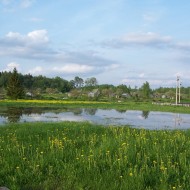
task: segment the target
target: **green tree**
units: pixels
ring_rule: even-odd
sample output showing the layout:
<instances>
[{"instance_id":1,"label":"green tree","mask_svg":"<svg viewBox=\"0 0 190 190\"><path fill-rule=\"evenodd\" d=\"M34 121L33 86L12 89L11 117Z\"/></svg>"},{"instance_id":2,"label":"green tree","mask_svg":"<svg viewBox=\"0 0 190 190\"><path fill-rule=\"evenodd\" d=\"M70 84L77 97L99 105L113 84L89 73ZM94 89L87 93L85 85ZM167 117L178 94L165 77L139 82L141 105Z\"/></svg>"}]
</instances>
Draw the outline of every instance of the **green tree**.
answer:
<instances>
[{"instance_id":1,"label":"green tree","mask_svg":"<svg viewBox=\"0 0 190 190\"><path fill-rule=\"evenodd\" d=\"M81 78L77 76L74 78L75 86L77 88L81 88L83 86L84 82L85 81Z\"/></svg>"},{"instance_id":2,"label":"green tree","mask_svg":"<svg viewBox=\"0 0 190 190\"><path fill-rule=\"evenodd\" d=\"M0 77L0 87L6 88L7 86L7 84L11 74L11 72L10 72L4 71L6 72L1 72Z\"/></svg>"},{"instance_id":3,"label":"green tree","mask_svg":"<svg viewBox=\"0 0 190 190\"><path fill-rule=\"evenodd\" d=\"M90 77L92 78L87 78L85 81L86 86L97 86L98 82L96 78L94 77Z\"/></svg>"},{"instance_id":4,"label":"green tree","mask_svg":"<svg viewBox=\"0 0 190 190\"><path fill-rule=\"evenodd\" d=\"M23 86L29 90L31 90L33 86L34 79L32 78L34 78L31 74L27 74L23 76L22 75L23 81Z\"/></svg>"},{"instance_id":5,"label":"green tree","mask_svg":"<svg viewBox=\"0 0 190 190\"><path fill-rule=\"evenodd\" d=\"M146 81L142 86L140 90L141 90L143 98L150 98L151 92L152 91L148 82Z\"/></svg>"},{"instance_id":6,"label":"green tree","mask_svg":"<svg viewBox=\"0 0 190 190\"><path fill-rule=\"evenodd\" d=\"M66 80L63 79L59 77L54 77L56 78L52 79L51 86L51 88L55 88L59 90L58 91L63 93L68 92L72 89L71 88L70 83Z\"/></svg>"},{"instance_id":7,"label":"green tree","mask_svg":"<svg viewBox=\"0 0 190 190\"><path fill-rule=\"evenodd\" d=\"M20 81L19 75L15 67L13 71L14 72L12 72L8 82L7 89L7 97L8 95L11 99L15 99L15 100L19 98L23 98L24 96L24 90Z\"/></svg>"},{"instance_id":8,"label":"green tree","mask_svg":"<svg viewBox=\"0 0 190 190\"><path fill-rule=\"evenodd\" d=\"M130 94L131 89L130 88L130 87L125 86L127 85L122 84L120 85L119 85L115 88L118 90L122 91L122 93L126 93Z\"/></svg>"}]
</instances>

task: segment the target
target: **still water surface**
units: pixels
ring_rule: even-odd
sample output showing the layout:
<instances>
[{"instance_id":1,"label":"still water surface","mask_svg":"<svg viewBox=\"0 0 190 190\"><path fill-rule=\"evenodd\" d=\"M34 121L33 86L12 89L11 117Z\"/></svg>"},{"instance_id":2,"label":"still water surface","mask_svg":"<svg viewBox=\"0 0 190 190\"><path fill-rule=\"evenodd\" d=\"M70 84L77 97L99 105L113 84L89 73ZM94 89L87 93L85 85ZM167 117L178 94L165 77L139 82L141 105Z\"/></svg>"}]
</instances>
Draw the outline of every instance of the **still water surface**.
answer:
<instances>
[{"instance_id":1,"label":"still water surface","mask_svg":"<svg viewBox=\"0 0 190 190\"><path fill-rule=\"evenodd\" d=\"M190 128L190 114L181 114L165 112L143 111L121 110L123 111L119 110L111 109L112 110L104 109L80 108L46 108L22 108L7 107L0 108L0 123L1 125L12 122L48 122L71 121L88 121L92 123L104 125L128 125L135 128L156 129L186 129Z\"/></svg>"}]
</instances>

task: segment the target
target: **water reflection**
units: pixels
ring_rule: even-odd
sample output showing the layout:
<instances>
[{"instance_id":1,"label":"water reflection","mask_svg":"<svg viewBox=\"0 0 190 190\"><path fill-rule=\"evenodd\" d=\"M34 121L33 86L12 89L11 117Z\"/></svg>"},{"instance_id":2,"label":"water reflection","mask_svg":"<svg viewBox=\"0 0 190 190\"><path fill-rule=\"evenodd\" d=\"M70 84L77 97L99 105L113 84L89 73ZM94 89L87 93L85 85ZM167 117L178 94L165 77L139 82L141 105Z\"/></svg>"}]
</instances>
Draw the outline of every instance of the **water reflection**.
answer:
<instances>
[{"instance_id":1,"label":"water reflection","mask_svg":"<svg viewBox=\"0 0 190 190\"><path fill-rule=\"evenodd\" d=\"M85 108L84 111L86 114L92 115L92 116L96 114L97 110L96 108Z\"/></svg>"},{"instance_id":2,"label":"water reflection","mask_svg":"<svg viewBox=\"0 0 190 190\"><path fill-rule=\"evenodd\" d=\"M182 122L183 122L182 117L181 118L180 114L175 114L175 127L180 127Z\"/></svg>"},{"instance_id":3,"label":"water reflection","mask_svg":"<svg viewBox=\"0 0 190 190\"><path fill-rule=\"evenodd\" d=\"M150 111L142 111L142 117L145 119L147 119L149 115Z\"/></svg>"},{"instance_id":4,"label":"water reflection","mask_svg":"<svg viewBox=\"0 0 190 190\"><path fill-rule=\"evenodd\" d=\"M190 128L190 114L178 114L162 112L143 111L121 110L117 110L113 109L109 110L105 109L83 108L68 108L64 107L60 108L40 107L41 108L32 107L28 108L8 107L0 107L0 124L16 122L34 122L39 121L46 122L69 121L87 121L98 124L105 125L112 125L112 126L116 125L121 126L126 125L138 128L155 129L186 129Z\"/></svg>"},{"instance_id":5,"label":"water reflection","mask_svg":"<svg viewBox=\"0 0 190 190\"><path fill-rule=\"evenodd\" d=\"M82 115L80 114L84 111L80 108L74 108L71 110L74 114L75 115Z\"/></svg>"},{"instance_id":6,"label":"water reflection","mask_svg":"<svg viewBox=\"0 0 190 190\"><path fill-rule=\"evenodd\" d=\"M17 122L19 122L21 117L23 113L22 112L22 108L8 107L7 111L5 112L5 116L10 123Z\"/></svg>"},{"instance_id":7,"label":"water reflection","mask_svg":"<svg viewBox=\"0 0 190 190\"><path fill-rule=\"evenodd\" d=\"M115 109L120 113L125 113L126 111L127 110L119 109Z\"/></svg>"}]
</instances>

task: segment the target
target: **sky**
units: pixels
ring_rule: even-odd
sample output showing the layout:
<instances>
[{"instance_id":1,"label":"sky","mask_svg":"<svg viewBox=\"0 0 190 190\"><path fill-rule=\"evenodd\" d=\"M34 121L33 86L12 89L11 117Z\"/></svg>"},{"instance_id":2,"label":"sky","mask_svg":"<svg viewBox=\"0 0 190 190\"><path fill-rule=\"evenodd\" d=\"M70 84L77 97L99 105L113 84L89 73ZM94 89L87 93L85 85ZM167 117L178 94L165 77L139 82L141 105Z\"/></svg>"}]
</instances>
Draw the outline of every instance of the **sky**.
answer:
<instances>
[{"instance_id":1,"label":"sky","mask_svg":"<svg viewBox=\"0 0 190 190\"><path fill-rule=\"evenodd\" d=\"M176 83L176 77L179 76L183 87L190 86L190 1L167 0L0 0L0 71L11 71L16 67L19 73L26 74L31 74L35 76L41 75L49 77L54 77L58 76L67 80L72 80L76 76L86 79L95 76L99 84L110 84L117 85L124 84L133 87L141 87L147 80L152 88L167 87L175 87Z\"/></svg>"}]
</instances>

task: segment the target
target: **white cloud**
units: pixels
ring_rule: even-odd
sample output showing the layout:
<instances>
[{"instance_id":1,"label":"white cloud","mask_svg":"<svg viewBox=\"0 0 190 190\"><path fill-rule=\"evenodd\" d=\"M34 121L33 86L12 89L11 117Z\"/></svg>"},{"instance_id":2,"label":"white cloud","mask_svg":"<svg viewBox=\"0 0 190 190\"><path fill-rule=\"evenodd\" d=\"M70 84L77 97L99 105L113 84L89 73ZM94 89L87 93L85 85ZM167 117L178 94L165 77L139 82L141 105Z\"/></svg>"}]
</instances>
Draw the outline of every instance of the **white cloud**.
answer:
<instances>
[{"instance_id":1,"label":"white cloud","mask_svg":"<svg viewBox=\"0 0 190 190\"><path fill-rule=\"evenodd\" d=\"M27 38L29 39L26 39L32 43L38 44L39 42L39 44L48 43L49 41L49 39L47 35L47 31L45 30L38 30L31 32L27 34Z\"/></svg>"},{"instance_id":2,"label":"white cloud","mask_svg":"<svg viewBox=\"0 0 190 190\"><path fill-rule=\"evenodd\" d=\"M119 66L118 64L110 64L112 65L105 66L105 70L107 71L114 70L120 67Z\"/></svg>"},{"instance_id":3,"label":"white cloud","mask_svg":"<svg viewBox=\"0 0 190 190\"><path fill-rule=\"evenodd\" d=\"M143 73L139 74L140 79L141 78L144 78L145 77L145 73Z\"/></svg>"},{"instance_id":4,"label":"white cloud","mask_svg":"<svg viewBox=\"0 0 190 190\"><path fill-rule=\"evenodd\" d=\"M177 78L179 75L179 77L184 75L183 72L177 72L177 74L176 72L174 76Z\"/></svg>"},{"instance_id":5,"label":"white cloud","mask_svg":"<svg viewBox=\"0 0 190 190\"><path fill-rule=\"evenodd\" d=\"M32 65L28 65L27 67L30 73L35 75L39 74L54 75L61 74L63 73L69 75L77 73L86 74L84 75L101 73L108 70L109 71L114 69L118 67L115 61L110 60L102 57L98 55L98 52L90 51L86 50L86 51L77 51L61 50L57 51L50 47L48 32L45 30L36 30L29 33L25 35L15 32L9 32L4 38L0 38L0 54L5 56L17 59L36 60L36 65L33 65L34 69L31 69ZM38 64L44 64L43 69L37 65Z\"/></svg>"},{"instance_id":6,"label":"white cloud","mask_svg":"<svg viewBox=\"0 0 190 190\"><path fill-rule=\"evenodd\" d=\"M0 38L0 55L6 55L10 57L11 56L19 58L30 58L28 59L34 58L34 59L42 57L48 57L52 52L50 51L53 51L49 49L49 39L46 30L37 30L35 31L29 32L29 33L25 35L21 35L20 33L14 32L9 32L4 38Z\"/></svg>"},{"instance_id":7,"label":"white cloud","mask_svg":"<svg viewBox=\"0 0 190 190\"><path fill-rule=\"evenodd\" d=\"M167 47L171 46L172 40L173 39L169 36L162 36L159 34L151 32L144 33L140 32L141 33L130 33L122 37L115 39L110 40L103 43L103 46L115 48L121 48L133 46L139 46L158 47Z\"/></svg>"},{"instance_id":8,"label":"white cloud","mask_svg":"<svg viewBox=\"0 0 190 190\"><path fill-rule=\"evenodd\" d=\"M73 64L66 64L63 66L59 65L53 66L37 66L32 69L28 70L27 74L28 73L29 73L33 75L47 75L56 76L64 74L64 76L66 75L70 76L69 75L80 73L81 74L88 74L94 72L95 67L87 65Z\"/></svg>"},{"instance_id":9,"label":"white cloud","mask_svg":"<svg viewBox=\"0 0 190 190\"><path fill-rule=\"evenodd\" d=\"M9 58L30 60L35 60L34 64L25 66L27 69L21 68L26 74L26 69L30 73L34 75L48 75L55 76L59 75L64 74L68 76L79 73L85 75L83 76L100 74L105 72L109 73L114 72L116 73L120 71L121 73L121 65L117 62L103 57L99 55L98 51L91 51L87 50L83 51L75 51L63 50L57 51L50 47L50 42L47 30L44 29L32 31L24 35L17 32L9 32L4 38L0 38L0 55L4 55ZM188 42L184 43L174 43L170 36L162 36L158 34L149 32L150 33L134 33L128 34L121 38L120 38L113 43L112 40L109 45L114 48L116 43L121 48L128 46L145 46L152 47L163 46L177 50L177 48L187 50L189 46ZM131 83L140 86L142 85L142 79L149 82L148 76L151 78L150 76L144 74L143 70L136 74L136 79L132 78L123 79ZM152 84L157 84L155 80L152 79ZM159 84L163 84L161 82L159 79ZM120 74L120 82L122 76ZM176 56L176 52L174 51L174 52Z\"/></svg>"},{"instance_id":10,"label":"white cloud","mask_svg":"<svg viewBox=\"0 0 190 190\"><path fill-rule=\"evenodd\" d=\"M169 36L162 36L156 33L148 32L146 33L131 33L125 36L120 40L124 42L124 43L144 45L156 45L158 44L163 45L167 44L171 42L171 37Z\"/></svg>"},{"instance_id":11,"label":"white cloud","mask_svg":"<svg viewBox=\"0 0 190 190\"><path fill-rule=\"evenodd\" d=\"M15 42L25 46L33 44L40 45L45 44L49 42L49 39L47 35L47 31L43 29L41 30L37 30L30 32L26 35L22 35L19 33L13 32L9 32L4 39L4 41L8 40L9 42L12 41L12 43L16 43Z\"/></svg>"},{"instance_id":12,"label":"white cloud","mask_svg":"<svg viewBox=\"0 0 190 190\"><path fill-rule=\"evenodd\" d=\"M179 72L176 72L173 76L175 83L178 76L180 79L180 81L183 87L184 84L185 86L188 85L189 87L190 75L190 71L188 70L182 70L184 71L179 70Z\"/></svg>"},{"instance_id":13,"label":"white cloud","mask_svg":"<svg viewBox=\"0 0 190 190\"><path fill-rule=\"evenodd\" d=\"M176 42L178 43L174 44L174 47L179 50L184 50L189 51L190 49L190 42Z\"/></svg>"},{"instance_id":14,"label":"white cloud","mask_svg":"<svg viewBox=\"0 0 190 190\"><path fill-rule=\"evenodd\" d=\"M66 65L65 65L61 67L54 67L53 70L54 72L63 73L73 74L78 73L87 73L93 71L94 67L92 66L86 65L72 64L68 64Z\"/></svg>"},{"instance_id":15,"label":"white cloud","mask_svg":"<svg viewBox=\"0 0 190 190\"><path fill-rule=\"evenodd\" d=\"M13 68L12 69L16 67L16 68L19 67L19 64L15 62L12 62L7 65L9 68Z\"/></svg>"},{"instance_id":16,"label":"white cloud","mask_svg":"<svg viewBox=\"0 0 190 190\"><path fill-rule=\"evenodd\" d=\"M8 71L6 72L13 71L14 68L17 68L17 71L20 65L18 63L14 62L9 62L11 63L7 64L6 69L2 70L4 71Z\"/></svg>"},{"instance_id":17,"label":"white cloud","mask_svg":"<svg viewBox=\"0 0 190 190\"><path fill-rule=\"evenodd\" d=\"M7 38L11 38L15 40L15 39L19 39L18 40L22 38L24 38L19 34L21 33L12 32L10 32L7 34L6 35Z\"/></svg>"},{"instance_id":18,"label":"white cloud","mask_svg":"<svg viewBox=\"0 0 190 190\"><path fill-rule=\"evenodd\" d=\"M38 75L43 73L44 71L42 67L38 66L30 70L29 71L28 73L35 75Z\"/></svg>"}]
</instances>

